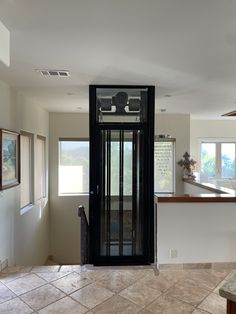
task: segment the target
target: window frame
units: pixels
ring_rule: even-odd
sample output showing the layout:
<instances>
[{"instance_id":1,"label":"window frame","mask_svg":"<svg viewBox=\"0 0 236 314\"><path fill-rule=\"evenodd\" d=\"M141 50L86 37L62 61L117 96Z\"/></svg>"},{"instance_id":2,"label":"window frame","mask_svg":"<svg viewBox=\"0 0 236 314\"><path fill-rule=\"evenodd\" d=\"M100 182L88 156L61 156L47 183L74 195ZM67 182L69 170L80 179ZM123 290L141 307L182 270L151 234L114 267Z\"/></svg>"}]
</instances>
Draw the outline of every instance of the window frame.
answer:
<instances>
[{"instance_id":1,"label":"window frame","mask_svg":"<svg viewBox=\"0 0 236 314\"><path fill-rule=\"evenodd\" d=\"M169 192L161 192L155 191L155 193L166 194L174 194L176 190L176 138L161 138L157 136L155 136L154 143L154 191L155 189L155 179L156 181L155 174L155 142L172 142L173 144L173 155L172 166L173 170L172 177L172 181L173 191Z\"/></svg>"},{"instance_id":2,"label":"window frame","mask_svg":"<svg viewBox=\"0 0 236 314\"><path fill-rule=\"evenodd\" d=\"M59 137L58 140L58 169L57 184L58 188L57 195L59 197L64 197L83 196L88 196L89 194L89 187L88 185L88 190L87 192L75 193L60 193L60 161L61 151L60 142L88 142L88 153L89 155L88 160L90 163L90 142L89 138L83 137L75 137L77 138L69 137ZM88 175L89 177L89 174Z\"/></svg>"},{"instance_id":3,"label":"window frame","mask_svg":"<svg viewBox=\"0 0 236 314\"><path fill-rule=\"evenodd\" d=\"M202 152L202 144L215 144L215 154L216 158L215 162L216 166L215 171L215 177L207 177L210 179L235 179L236 177L236 138L205 138L199 140L199 171L201 174L202 170L202 160L201 156ZM221 151L222 144L230 144L230 143L235 145L235 153L234 166L235 170L234 177L222 177L222 162L221 155L222 149Z\"/></svg>"},{"instance_id":4,"label":"window frame","mask_svg":"<svg viewBox=\"0 0 236 314\"><path fill-rule=\"evenodd\" d=\"M35 187L34 180L34 140L34 134L23 130L21 130L20 133L20 139L21 139L22 136L27 137L28 137L30 141L29 140L30 145L29 150L29 185L30 189L29 194L29 203L26 204L22 206L20 200L20 209L23 210L26 208L31 207L34 205L35 200L34 191ZM21 148L21 153L22 155L23 151ZM22 142L21 140L20 140L20 146ZM22 179L21 177L21 183L19 184L22 184ZM22 159L21 157L21 161L22 163ZM22 168L21 171L22 173Z\"/></svg>"},{"instance_id":5,"label":"window frame","mask_svg":"<svg viewBox=\"0 0 236 314\"><path fill-rule=\"evenodd\" d=\"M47 140L46 136L38 135L36 137L36 142L35 149L36 147L35 170L36 171L35 178L36 179L35 186L35 198L36 202L39 202L44 199L47 198L47 150L46 142ZM44 149L43 158L43 191L42 196L38 197L37 192L37 184L40 184L37 171L37 140L41 140L44 144L43 145Z\"/></svg>"}]
</instances>

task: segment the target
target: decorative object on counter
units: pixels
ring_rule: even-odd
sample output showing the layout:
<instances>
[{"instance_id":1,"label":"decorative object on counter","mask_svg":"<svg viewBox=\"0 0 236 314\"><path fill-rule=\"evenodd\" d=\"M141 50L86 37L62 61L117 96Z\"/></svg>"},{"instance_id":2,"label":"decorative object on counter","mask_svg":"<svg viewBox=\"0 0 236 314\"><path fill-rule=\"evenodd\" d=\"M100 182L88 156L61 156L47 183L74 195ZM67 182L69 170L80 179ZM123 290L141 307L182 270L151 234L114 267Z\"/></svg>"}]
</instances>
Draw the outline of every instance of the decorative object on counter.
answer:
<instances>
[{"instance_id":1,"label":"decorative object on counter","mask_svg":"<svg viewBox=\"0 0 236 314\"><path fill-rule=\"evenodd\" d=\"M182 168L183 166L183 178L188 179L195 179L195 175L193 173L193 169L195 165L197 162L193 159L191 158L190 160L190 156L187 151L186 153L185 151L185 155L184 153L183 157L178 163Z\"/></svg>"},{"instance_id":2,"label":"decorative object on counter","mask_svg":"<svg viewBox=\"0 0 236 314\"><path fill-rule=\"evenodd\" d=\"M0 190L8 189L19 184L20 182L20 136L18 133L2 129L0 129Z\"/></svg>"}]
</instances>

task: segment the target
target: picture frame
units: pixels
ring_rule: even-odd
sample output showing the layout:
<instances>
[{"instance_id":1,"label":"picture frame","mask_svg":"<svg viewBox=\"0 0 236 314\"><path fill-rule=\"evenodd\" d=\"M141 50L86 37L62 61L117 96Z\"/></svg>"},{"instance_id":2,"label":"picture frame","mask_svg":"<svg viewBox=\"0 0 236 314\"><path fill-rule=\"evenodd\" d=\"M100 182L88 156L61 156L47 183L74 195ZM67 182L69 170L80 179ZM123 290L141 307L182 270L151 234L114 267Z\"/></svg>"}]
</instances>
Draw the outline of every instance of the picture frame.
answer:
<instances>
[{"instance_id":1,"label":"picture frame","mask_svg":"<svg viewBox=\"0 0 236 314\"><path fill-rule=\"evenodd\" d=\"M20 134L16 132L0 128L0 191L11 188L20 184Z\"/></svg>"}]
</instances>

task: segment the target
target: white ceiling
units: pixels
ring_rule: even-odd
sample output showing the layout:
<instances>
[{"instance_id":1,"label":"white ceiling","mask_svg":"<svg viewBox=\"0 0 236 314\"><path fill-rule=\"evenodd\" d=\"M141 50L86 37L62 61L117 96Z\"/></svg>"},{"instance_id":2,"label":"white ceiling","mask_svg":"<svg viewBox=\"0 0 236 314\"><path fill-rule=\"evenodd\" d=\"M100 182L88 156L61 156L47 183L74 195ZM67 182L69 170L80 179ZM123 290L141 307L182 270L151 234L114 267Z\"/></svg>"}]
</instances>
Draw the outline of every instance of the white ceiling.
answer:
<instances>
[{"instance_id":1,"label":"white ceiling","mask_svg":"<svg viewBox=\"0 0 236 314\"><path fill-rule=\"evenodd\" d=\"M217 118L223 113L236 109L236 58L236 0L63 0L0 0L0 19L11 32L11 68L0 65L0 78L24 93L38 104L50 111L73 112L79 111L76 107L82 107L82 111L88 110L88 84L145 84L156 85L156 111L165 108L168 113L191 113L193 118ZM67 70L71 72L71 78L45 78L33 70L45 68Z\"/></svg>"}]
</instances>

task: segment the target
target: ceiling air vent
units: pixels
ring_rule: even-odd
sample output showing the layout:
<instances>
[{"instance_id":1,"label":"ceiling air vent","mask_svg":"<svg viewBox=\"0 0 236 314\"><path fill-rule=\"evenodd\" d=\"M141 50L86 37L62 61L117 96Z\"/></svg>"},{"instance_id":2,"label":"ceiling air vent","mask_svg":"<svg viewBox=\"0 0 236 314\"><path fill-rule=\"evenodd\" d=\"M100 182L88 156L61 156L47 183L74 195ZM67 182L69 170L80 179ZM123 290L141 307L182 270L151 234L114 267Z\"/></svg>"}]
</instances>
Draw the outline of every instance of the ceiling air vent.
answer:
<instances>
[{"instance_id":1,"label":"ceiling air vent","mask_svg":"<svg viewBox=\"0 0 236 314\"><path fill-rule=\"evenodd\" d=\"M230 112L223 114L221 115L223 116L236 116L236 110Z\"/></svg>"},{"instance_id":2,"label":"ceiling air vent","mask_svg":"<svg viewBox=\"0 0 236 314\"><path fill-rule=\"evenodd\" d=\"M70 72L66 70L36 70L36 72L37 72L44 76L59 77L68 77L70 76Z\"/></svg>"}]
</instances>

